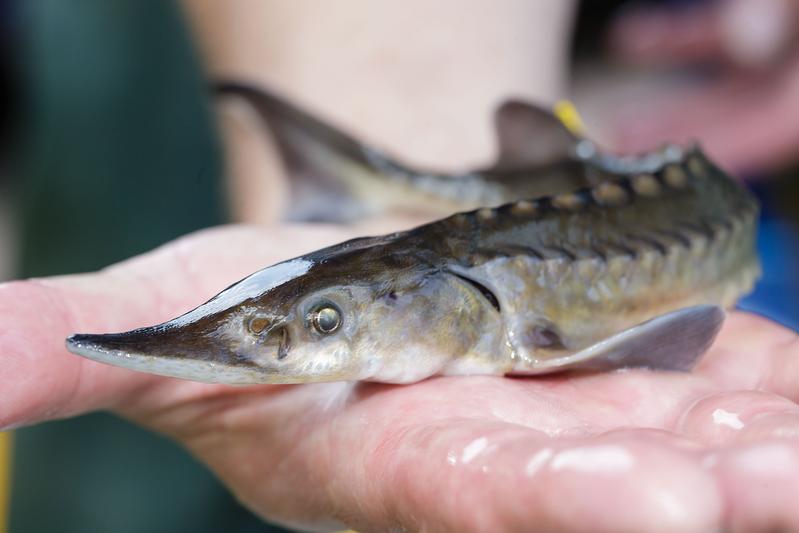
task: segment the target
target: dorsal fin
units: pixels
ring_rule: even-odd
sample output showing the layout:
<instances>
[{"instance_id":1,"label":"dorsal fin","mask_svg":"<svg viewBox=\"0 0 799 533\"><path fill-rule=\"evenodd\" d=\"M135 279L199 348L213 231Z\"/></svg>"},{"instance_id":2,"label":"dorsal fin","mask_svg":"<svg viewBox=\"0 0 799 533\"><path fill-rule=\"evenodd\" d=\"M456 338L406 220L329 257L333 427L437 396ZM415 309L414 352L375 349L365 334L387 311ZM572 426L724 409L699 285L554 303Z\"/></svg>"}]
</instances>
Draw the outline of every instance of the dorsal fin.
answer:
<instances>
[{"instance_id":1,"label":"dorsal fin","mask_svg":"<svg viewBox=\"0 0 799 533\"><path fill-rule=\"evenodd\" d=\"M541 167L570 158L578 139L553 113L541 107L516 100L508 100L497 108L494 119L498 142L498 157L493 170L510 170Z\"/></svg>"}]
</instances>

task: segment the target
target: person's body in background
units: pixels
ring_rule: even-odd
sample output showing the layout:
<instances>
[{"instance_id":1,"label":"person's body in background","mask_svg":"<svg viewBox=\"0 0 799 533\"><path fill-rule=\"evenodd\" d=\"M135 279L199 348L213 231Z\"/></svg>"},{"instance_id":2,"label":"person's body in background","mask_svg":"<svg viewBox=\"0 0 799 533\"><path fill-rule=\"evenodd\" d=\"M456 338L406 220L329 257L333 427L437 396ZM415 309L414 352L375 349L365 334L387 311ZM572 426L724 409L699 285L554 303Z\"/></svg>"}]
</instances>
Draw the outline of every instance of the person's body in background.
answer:
<instances>
[{"instance_id":1,"label":"person's body in background","mask_svg":"<svg viewBox=\"0 0 799 533\"><path fill-rule=\"evenodd\" d=\"M693 376L655 375L637 371L575 379L513 380L486 378L429 381L413 387L330 385L233 389L170 381L85 363L63 354L62 338L74 330L119 330L174 315L257 267L365 231L380 232L374 223L365 228L292 227L273 223L261 229L227 229L196 236L101 274L5 286L0 293L0 321L14 333L0 340L0 353L11 361L15 372L0 376L6 397L0 423L21 424L105 407L177 439L213 468L243 502L268 519L333 527L343 522L367 529L429 529L694 530L798 527L792 496L799 482L799 451L789 435L797 428L796 336L765 321L742 315L731 318L719 344ZM380 106L379 91L370 88L366 103L350 95L344 78L337 97L328 101L318 78L298 72L308 103L345 120L362 109L352 128L412 161L456 167L490 159L490 109L520 82L525 96L554 99L563 67L532 66L516 35L531 35L533 24L568 22L564 2L540 3L541 9L563 9L562 18L544 14L537 20L521 3L507 2L505 11L493 1L489 10L475 8L481 25L532 25L526 29L501 35L488 58L516 56L521 65L485 62L492 84L473 101L464 101L463 118L478 127L458 127L444 120L418 126L400 110L413 108L413 93L398 90L399 103ZM470 12L460 4L436 15L419 7L418 18L389 18L397 38L383 62L404 55L421 19L435 29L464 23ZM456 39L434 64L424 90L415 95L422 102L443 102L466 83L486 79L487 73L467 70L468 80L445 84L449 58L462 59ZM317 10L295 13L295 23L318 17L347 26L335 35L345 36L380 16L355 2L349 18L339 11L326 17ZM310 39L278 11L269 18L301 40ZM268 197L239 210L243 219L258 220ZM278 78L286 83L302 59L293 55ZM537 75L547 79L540 94L530 87ZM412 144L421 130L437 142ZM397 113L406 120L395 126L382 113ZM491 33L464 35L472 40Z\"/></svg>"},{"instance_id":2,"label":"person's body in background","mask_svg":"<svg viewBox=\"0 0 799 533\"><path fill-rule=\"evenodd\" d=\"M418 167L454 171L490 164L496 150L493 127L493 111L504 99L515 97L549 106L567 92L568 55L575 4L571 0L505 1L499 3L483 0L464 3L453 0L432 3L415 0L397 5L356 0L329 5L303 0L289 4L277 1L224 3L188 0L183 3L195 29L211 80L241 81L273 90L370 143ZM244 105L222 105L221 110L228 156L233 217L245 222L270 222L281 219L287 209L284 192L289 185L261 120Z\"/></svg>"},{"instance_id":3,"label":"person's body in background","mask_svg":"<svg viewBox=\"0 0 799 533\"><path fill-rule=\"evenodd\" d=\"M758 239L764 273L755 293L741 303L744 308L763 313L795 329L799 327L799 204L799 28L799 0L721 0L712 2L665 2L658 6L636 5L618 18L609 33L610 49L617 61L640 72L636 81L611 84L616 94L604 93L596 122L604 125L608 141L620 151L646 150L664 140L690 142L698 140L710 155L731 173L746 180L760 198L763 206Z\"/></svg>"},{"instance_id":4,"label":"person's body in background","mask_svg":"<svg viewBox=\"0 0 799 533\"><path fill-rule=\"evenodd\" d=\"M645 66L651 70L681 69L693 74L683 83L638 93L636 100L621 106L617 115L608 118L612 125L616 145L623 150L643 150L665 138L682 141L699 139L710 153L730 169L740 173L760 173L777 170L796 163L799 155L799 2L794 0L721 0L713 2L695 2L631 11L612 28L610 43L615 54L628 64Z\"/></svg>"}]
</instances>

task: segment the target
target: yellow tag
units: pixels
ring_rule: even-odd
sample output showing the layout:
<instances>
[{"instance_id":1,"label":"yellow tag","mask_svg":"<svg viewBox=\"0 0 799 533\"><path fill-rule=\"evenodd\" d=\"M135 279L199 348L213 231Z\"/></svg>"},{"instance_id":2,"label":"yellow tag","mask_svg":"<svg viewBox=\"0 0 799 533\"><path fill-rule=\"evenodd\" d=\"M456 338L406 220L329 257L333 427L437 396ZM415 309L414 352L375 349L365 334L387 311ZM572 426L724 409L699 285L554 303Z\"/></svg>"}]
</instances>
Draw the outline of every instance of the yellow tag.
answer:
<instances>
[{"instance_id":1,"label":"yellow tag","mask_svg":"<svg viewBox=\"0 0 799 533\"><path fill-rule=\"evenodd\" d=\"M579 136L584 134L584 124L576 108L573 103L567 100L561 100L556 103L553 109L555 115L564 125L568 129L574 134Z\"/></svg>"},{"instance_id":2,"label":"yellow tag","mask_svg":"<svg viewBox=\"0 0 799 533\"><path fill-rule=\"evenodd\" d=\"M10 489L11 461L11 448L12 434L9 432L0 432L0 533L7 533L9 513Z\"/></svg>"}]
</instances>

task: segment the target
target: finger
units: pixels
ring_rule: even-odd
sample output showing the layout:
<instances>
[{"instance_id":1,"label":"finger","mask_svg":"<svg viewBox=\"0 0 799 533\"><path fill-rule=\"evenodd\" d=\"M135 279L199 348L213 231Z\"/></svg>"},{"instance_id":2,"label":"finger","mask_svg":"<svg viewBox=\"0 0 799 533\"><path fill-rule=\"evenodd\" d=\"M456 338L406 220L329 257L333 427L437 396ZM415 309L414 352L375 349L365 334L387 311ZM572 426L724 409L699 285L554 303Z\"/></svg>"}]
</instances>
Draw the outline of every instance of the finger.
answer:
<instances>
[{"instance_id":1,"label":"finger","mask_svg":"<svg viewBox=\"0 0 799 533\"><path fill-rule=\"evenodd\" d=\"M782 396L795 403L799 402L799 339L796 333L767 319L753 314L741 312L731 312L728 317L717 340L695 371L699 375L708 377L712 382L725 390L759 390Z\"/></svg>"},{"instance_id":2,"label":"finger","mask_svg":"<svg viewBox=\"0 0 799 533\"><path fill-rule=\"evenodd\" d=\"M12 283L0 286L0 322L3 330L0 336L0 354L5 368L0 377L3 400L0 404L0 428L8 428L40 420L61 417L91 409L109 406L118 395L124 395L151 381L147 377L123 372L114 368L93 364L68 354L63 345L67 335L83 327L111 327L124 324L124 320L116 322L104 313L115 313L115 303L106 302L95 293L83 293L65 284L52 282L31 281ZM137 286L139 301L144 304L152 299L152 294ZM136 321L137 315L132 305L132 311L125 311ZM108 291L107 287L97 287L101 291Z\"/></svg>"},{"instance_id":3,"label":"finger","mask_svg":"<svg viewBox=\"0 0 799 533\"><path fill-rule=\"evenodd\" d=\"M698 467L690 455L637 440L634 436L610 437L542 442L540 435L516 427L504 425L487 426L479 423L465 421L457 425L448 424L404 431L389 449L374 458L371 464L380 475L377 491L386 514L406 520L402 525L411 529L465 530L470 528L526 531L534 524L536 529L566 531L700 531L713 529L720 519L720 501L711 478ZM429 476L413 475L418 471L429 472Z\"/></svg>"},{"instance_id":4,"label":"finger","mask_svg":"<svg viewBox=\"0 0 799 533\"><path fill-rule=\"evenodd\" d=\"M80 331L118 331L161 321L189 307L193 299L207 296L205 288L199 288L181 257L181 249L193 246L189 240L156 251L98 273L9 283L0 287L0 322L3 326L3 334L0 338L0 353L8 370L0 376L0 386L4 392L0 426L13 426L110 406L139 388L154 383L152 376L126 371L88 361L68 353L64 347L64 340L68 334ZM215 237L209 235L209 245Z\"/></svg>"},{"instance_id":5,"label":"finger","mask_svg":"<svg viewBox=\"0 0 799 533\"><path fill-rule=\"evenodd\" d=\"M675 401L661 398L656 380L619 383L614 402L607 402L612 387L588 395L566 383L572 380L517 380L479 377L434 379L408 386L328 384L292 387L277 394L255 389L162 408L138 420L183 441L221 476L248 505L267 518L303 527L331 526L329 519L365 530L383 530L403 526L408 529L457 530L467 524L493 523L504 530L526 530L530 523L544 524L543 529L584 529L595 522L607 531L691 527L712 521L717 504L706 490L706 477L697 464L695 444L664 431L603 433L608 422L633 426L638 418L663 420ZM656 396L654 415L632 414L629 406L647 402L647 396ZM587 507L576 515L567 508L577 494ZM611 497L601 496L622 479L623 486ZM547 474L550 459L565 463ZM594 469L588 464L604 459L611 463ZM555 460L563 446L571 447L562 458ZM636 512L622 511L622 500ZM678 517L671 516L675 505L682 510ZM706 499L695 500L694 490ZM592 443L583 450L583 438Z\"/></svg>"},{"instance_id":6,"label":"finger","mask_svg":"<svg viewBox=\"0 0 799 533\"><path fill-rule=\"evenodd\" d=\"M540 431L501 421L451 416L447 405L427 404L422 412L412 405L410 387L370 387L371 392L357 401L345 400L345 410L326 411L327 423L317 406L330 404L331 388L299 387L268 400L270 414L285 410L287 417L271 418L267 432L260 433L253 401L222 416L223 425L190 438L190 448L213 467L250 507L269 519L306 527L345 525L364 530L472 530L476 529L529 530L531 523L541 530L648 531L699 531L716 529L720 516L720 502L711 477L700 468L694 451L675 450L633 433L589 438L567 437L555 440Z\"/></svg>"},{"instance_id":7,"label":"finger","mask_svg":"<svg viewBox=\"0 0 799 533\"><path fill-rule=\"evenodd\" d=\"M706 457L705 464L718 480L720 489L726 502L726 522L730 531L799 531L799 510L796 505L796 496L799 492L799 442L784 440L772 440L738 446L712 453Z\"/></svg>"},{"instance_id":8,"label":"finger","mask_svg":"<svg viewBox=\"0 0 799 533\"><path fill-rule=\"evenodd\" d=\"M0 378L3 401L0 405L0 426L7 427L116 405L141 387L165 382L150 376L100 364L69 354L64 347L64 340L70 333L120 331L161 322L197 306L231 283L262 267L312 249L351 237L356 230L319 226L280 227L259 229L242 227L204 231L98 273L11 283L0 287L0 354L5 366ZM210 389L193 383L175 386L176 390L192 393Z\"/></svg>"}]
</instances>

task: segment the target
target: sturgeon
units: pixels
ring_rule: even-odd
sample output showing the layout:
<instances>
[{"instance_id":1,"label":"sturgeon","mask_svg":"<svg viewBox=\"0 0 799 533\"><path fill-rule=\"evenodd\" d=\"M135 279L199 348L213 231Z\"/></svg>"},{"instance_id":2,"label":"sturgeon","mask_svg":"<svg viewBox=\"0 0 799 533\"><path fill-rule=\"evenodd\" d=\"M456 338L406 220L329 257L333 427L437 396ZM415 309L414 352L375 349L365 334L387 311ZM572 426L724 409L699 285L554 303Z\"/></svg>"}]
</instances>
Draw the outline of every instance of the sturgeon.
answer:
<instances>
[{"instance_id":1,"label":"sturgeon","mask_svg":"<svg viewBox=\"0 0 799 533\"><path fill-rule=\"evenodd\" d=\"M632 166L640 170L655 169L665 161L679 159L679 151L671 145L641 157L607 158L588 140L577 136L549 111L522 101L510 100L499 106L494 115L498 154L495 162L485 168L453 174L413 168L393 158L382 149L359 142L350 134L312 115L271 91L242 83L224 82L215 87L220 98L243 100L255 110L275 141L289 180L290 198L288 220L300 221L346 222L391 211L405 211L437 218L456 212L482 207L495 207L514 200L568 192L616 178L616 172ZM585 160L605 159L599 164L585 165ZM330 209L331 202L337 206L335 210Z\"/></svg>"},{"instance_id":2,"label":"sturgeon","mask_svg":"<svg viewBox=\"0 0 799 533\"><path fill-rule=\"evenodd\" d=\"M125 368L198 381L233 384L286 383L350 380L410 383L435 375L506 374L528 375L568 370L605 371L629 366L682 371L690 370L716 337L727 309L752 288L760 272L754 245L758 207L751 194L706 158L698 147L675 148L631 158L578 150L584 139L573 138L571 154L579 159L579 175L551 194L511 200L500 205L469 210L406 231L352 240L270 266L236 283L196 309L163 324L115 334L77 334L67 338L67 349L79 355ZM595 183L590 176L607 176Z\"/></svg>"}]
</instances>

